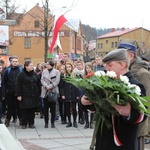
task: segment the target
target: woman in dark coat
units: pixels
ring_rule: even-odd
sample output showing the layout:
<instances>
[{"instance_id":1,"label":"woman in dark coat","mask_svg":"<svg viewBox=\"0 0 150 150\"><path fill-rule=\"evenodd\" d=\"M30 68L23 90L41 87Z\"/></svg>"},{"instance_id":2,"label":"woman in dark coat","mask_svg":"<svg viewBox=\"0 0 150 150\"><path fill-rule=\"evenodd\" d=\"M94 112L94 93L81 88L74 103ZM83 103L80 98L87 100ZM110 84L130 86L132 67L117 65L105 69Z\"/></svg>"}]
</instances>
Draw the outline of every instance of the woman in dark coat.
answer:
<instances>
[{"instance_id":1,"label":"woman in dark coat","mask_svg":"<svg viewBox=\"0 0 150 150\"><path fill-rule=\"evenodd\" d=\"M60 96L58 100L59 104L59 111L61 118L61 123L63 124L67 124L66 118L66 114L65 103L64 98L63 100L60 92ZM59 91L61 91L61 87L63 87L61 85L63 84L63 80L65 72L65 65L61 65L60 68L59 72L60 70L60 82L58 86L59 87Z\"/></svg>"},{"instance_id":2,"label":"woman in dark coat","mask_svg":"<svg viewBox=\"0 0 150 150\"><path fill-rule=\"evenodd\" d=\"M60 89L60 93L62 98L65 102L66 116L67 114L68 119L68 123L66 127L70 127L72 126L71 117L71 109L73 113L73 126L77 128L78 127L76 122L77 116L77 104L79 97L79 91L75 86L70 83L68 83L64 81L63 82L61 81ZM69 76L74 76L73 71L73 67L71 63L66 63L65 67L66 69L66 73L64 74L64 78L71 77Z\"/></svg>"},{"instance_id":3,"label":"woman in dark coat","mask_svg":"<svg viewBox=\"0 0 150 150\"><path fill-rule=\"evenodd\" d=\"M28 123L29 125L30 128L35 128L34 123L35 113L35 109L38 107L39 103L39 99L41 87L40 80L37 74L37 73L34 72L34 70L33 66L32 61L26 61L24 65L24 67L23 72L19 74L16 83L16 95L19 102L19 107L21 108L22 112L22 127L24 130L27 126Z\"/></svg>"}]
</instances>

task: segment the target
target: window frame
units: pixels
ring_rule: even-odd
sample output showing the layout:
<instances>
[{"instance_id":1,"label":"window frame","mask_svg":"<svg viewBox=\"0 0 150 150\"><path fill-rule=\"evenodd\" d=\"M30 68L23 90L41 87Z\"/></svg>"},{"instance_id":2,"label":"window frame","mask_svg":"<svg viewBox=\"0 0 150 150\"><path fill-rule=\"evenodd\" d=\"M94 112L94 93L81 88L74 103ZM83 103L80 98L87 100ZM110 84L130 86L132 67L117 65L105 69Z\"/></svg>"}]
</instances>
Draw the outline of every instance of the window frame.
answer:
<instances>
[{"instance_id":1,"label":"window frame","mask_svg":"<svg viewBox=\"0 0 150 150\"><path fill-rule=\"evenodd\" d=\"M31 47L31 37L24 37L24 48L26 49L30 49Z\"/></svg>"}]
</instances>

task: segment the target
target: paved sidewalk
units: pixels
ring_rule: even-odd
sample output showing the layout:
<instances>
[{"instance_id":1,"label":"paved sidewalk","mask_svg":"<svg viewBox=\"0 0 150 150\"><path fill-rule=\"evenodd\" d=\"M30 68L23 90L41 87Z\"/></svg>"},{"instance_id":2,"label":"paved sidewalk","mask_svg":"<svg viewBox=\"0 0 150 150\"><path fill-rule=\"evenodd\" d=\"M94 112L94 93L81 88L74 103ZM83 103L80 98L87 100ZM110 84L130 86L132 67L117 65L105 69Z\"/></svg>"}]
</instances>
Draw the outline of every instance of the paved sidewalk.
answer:
<instances>
[{"instance_id":1,"label":"paved sidewalk","mask_svg":"<svg viewBox=\"0 0 150 150\"><path fill-rule=\"evenodd\" d=\"M10 123L10 125L8 128L8 129L12 135L25 149L26 150L63 150L61 149L70 150L88 150L91 142L93 131L93 129L84 129L84 125L78 124L78 128L70 127L71 128L66 128L66 125L62 125L60 121L60 120L55 123L56 128L51 128L49 125L49 128L44 128L44 119L41 119L39 115L36 115L35 124L36 128L34 129L26 128L28 129L23 129L19 126L18 122L16 123ZM145 150L150 150L150 144L146 144L145 146Z\"/></svg>"},{"instance_id":2,"label":"paved sidewalk","mask_svg":"<svg viewBox=\"0 0 150 150\"><path fill-rule=\"evenodd\" d=\"M70 127L71 128L66 128L66 125L62 125L60 120L55 122L55 124L56 128L51 128L49 124L49 128L44 128L44 119L41 119L39 115L36 115L35 124L36 128L35 129L25 128L27 129L22 129L18 122L16 123L10 123L10 125L8 128L8 129L14 138L19 141L26 150L63 150L61 149L70 150L88 150L89 148L93 132L93 129L84 129L84 125L78 124L78 128Z\"/></svg>"}]
</instances>

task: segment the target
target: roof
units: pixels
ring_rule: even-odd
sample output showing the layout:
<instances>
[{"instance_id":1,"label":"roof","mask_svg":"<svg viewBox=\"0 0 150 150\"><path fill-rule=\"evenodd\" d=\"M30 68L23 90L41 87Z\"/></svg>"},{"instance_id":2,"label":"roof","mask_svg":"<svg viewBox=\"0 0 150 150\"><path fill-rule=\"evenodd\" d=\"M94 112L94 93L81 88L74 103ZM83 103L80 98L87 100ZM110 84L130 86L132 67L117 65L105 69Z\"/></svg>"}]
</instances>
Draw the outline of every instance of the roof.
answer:
<instances>
[{"instance_id":1,"label":"roof","mask_svg":"<svg viewBox=\"0 0 150 150\"><path fill-rule=\"evenodd\" d=\"M67 19L68 21L64 24L71 29L76 32L78 32L78 31L80 24L80 20L78 19L74 19L70 18L72 19ZM36 8L37 6L38 10L43 10L44 12L44 8L39 6L38 2L37 5L36 5L31 9L27 12L31 11L31 10ZM53 13L52 15L50 9L49 11L49 15L53 16Z\"/></svg>"},{"instance_id":2,"label":"roof","mask_svg":"<svg viewBox=\"0 0 150 150\"><path fill-rule=\"evenodd\" d=\"M105 34L98 37L98 39L102 38L111 37L117 37L125 34L138 29L141 27L137 28L127 29L123 28L120 30L116 30L113 28L111 32Z\"/></svg>"}]
</instances>

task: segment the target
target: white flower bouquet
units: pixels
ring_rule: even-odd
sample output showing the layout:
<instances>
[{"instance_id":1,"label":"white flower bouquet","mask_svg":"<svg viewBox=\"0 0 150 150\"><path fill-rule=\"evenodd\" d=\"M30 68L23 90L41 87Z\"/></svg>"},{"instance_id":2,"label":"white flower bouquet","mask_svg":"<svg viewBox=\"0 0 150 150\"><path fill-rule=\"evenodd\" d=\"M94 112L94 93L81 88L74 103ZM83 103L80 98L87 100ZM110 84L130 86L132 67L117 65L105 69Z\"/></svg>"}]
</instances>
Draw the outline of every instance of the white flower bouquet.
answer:
<instances>
[{"instance_id":1,"label":"white flower bouquet","mask_svg":"<svg viewBox=\"0 0 150 150\"><path fill-rule=\"evenodd\" d=\"M146 100L150 100L150 97L141 97L141 91L138 85L130 84L128 77L120 75L119 79L116 77L116 73L112 71L107 71L107 74L103 71L98 71L94 73L96 74L91 75L86 78L81 79L81 78L74 77L66 78L65 81L71 83L83 91L84 95L86 95L89 100L93 103L95 110L96 113L94 119L95 121L97 117L100 118L100 123L102 128L104 122L109 128L111 125L110 120L106 118L110 118L112 114L115 115L119 115L119 113L114 109L113 105L117 104L120 105L125 105L128 101L132 106L133 107L140 111L144 112L146 114L150 114L150 111L146 108L150 106L149 102Z\"/></svg>"},{"instance_id":2,"label":"white flower bouquet","mask_svg":"<svg viewBox=\"0 0 150 150\"><path fill-rule=\"evenodd\" d=\"M97 132L100 126L100 130L102 131L104 123L108 128L109 128L113 126L112 120L112 116L119 116L119 114L113 106L117 104L123 106L129 103L136 109L143 113L147 114L148 116L150 113L150 111L146 108L150 106L150 105L148 101L150 98L145 96L141 98L141 90L138 86L134 84L130 84L128 77L120 75L118 79L115 72L111 71L107 71L107 74L103 71L97 71L97 72L89 74L84 78L83 79L75 77L65 78L65 81L71 83L83 91L84 95L93 103L95 111L95 115L93 121L95 121L95 128L93 134L93 136L90 147L90 150L94 149L95 140Z\"/></svg>"}]
</instances>

